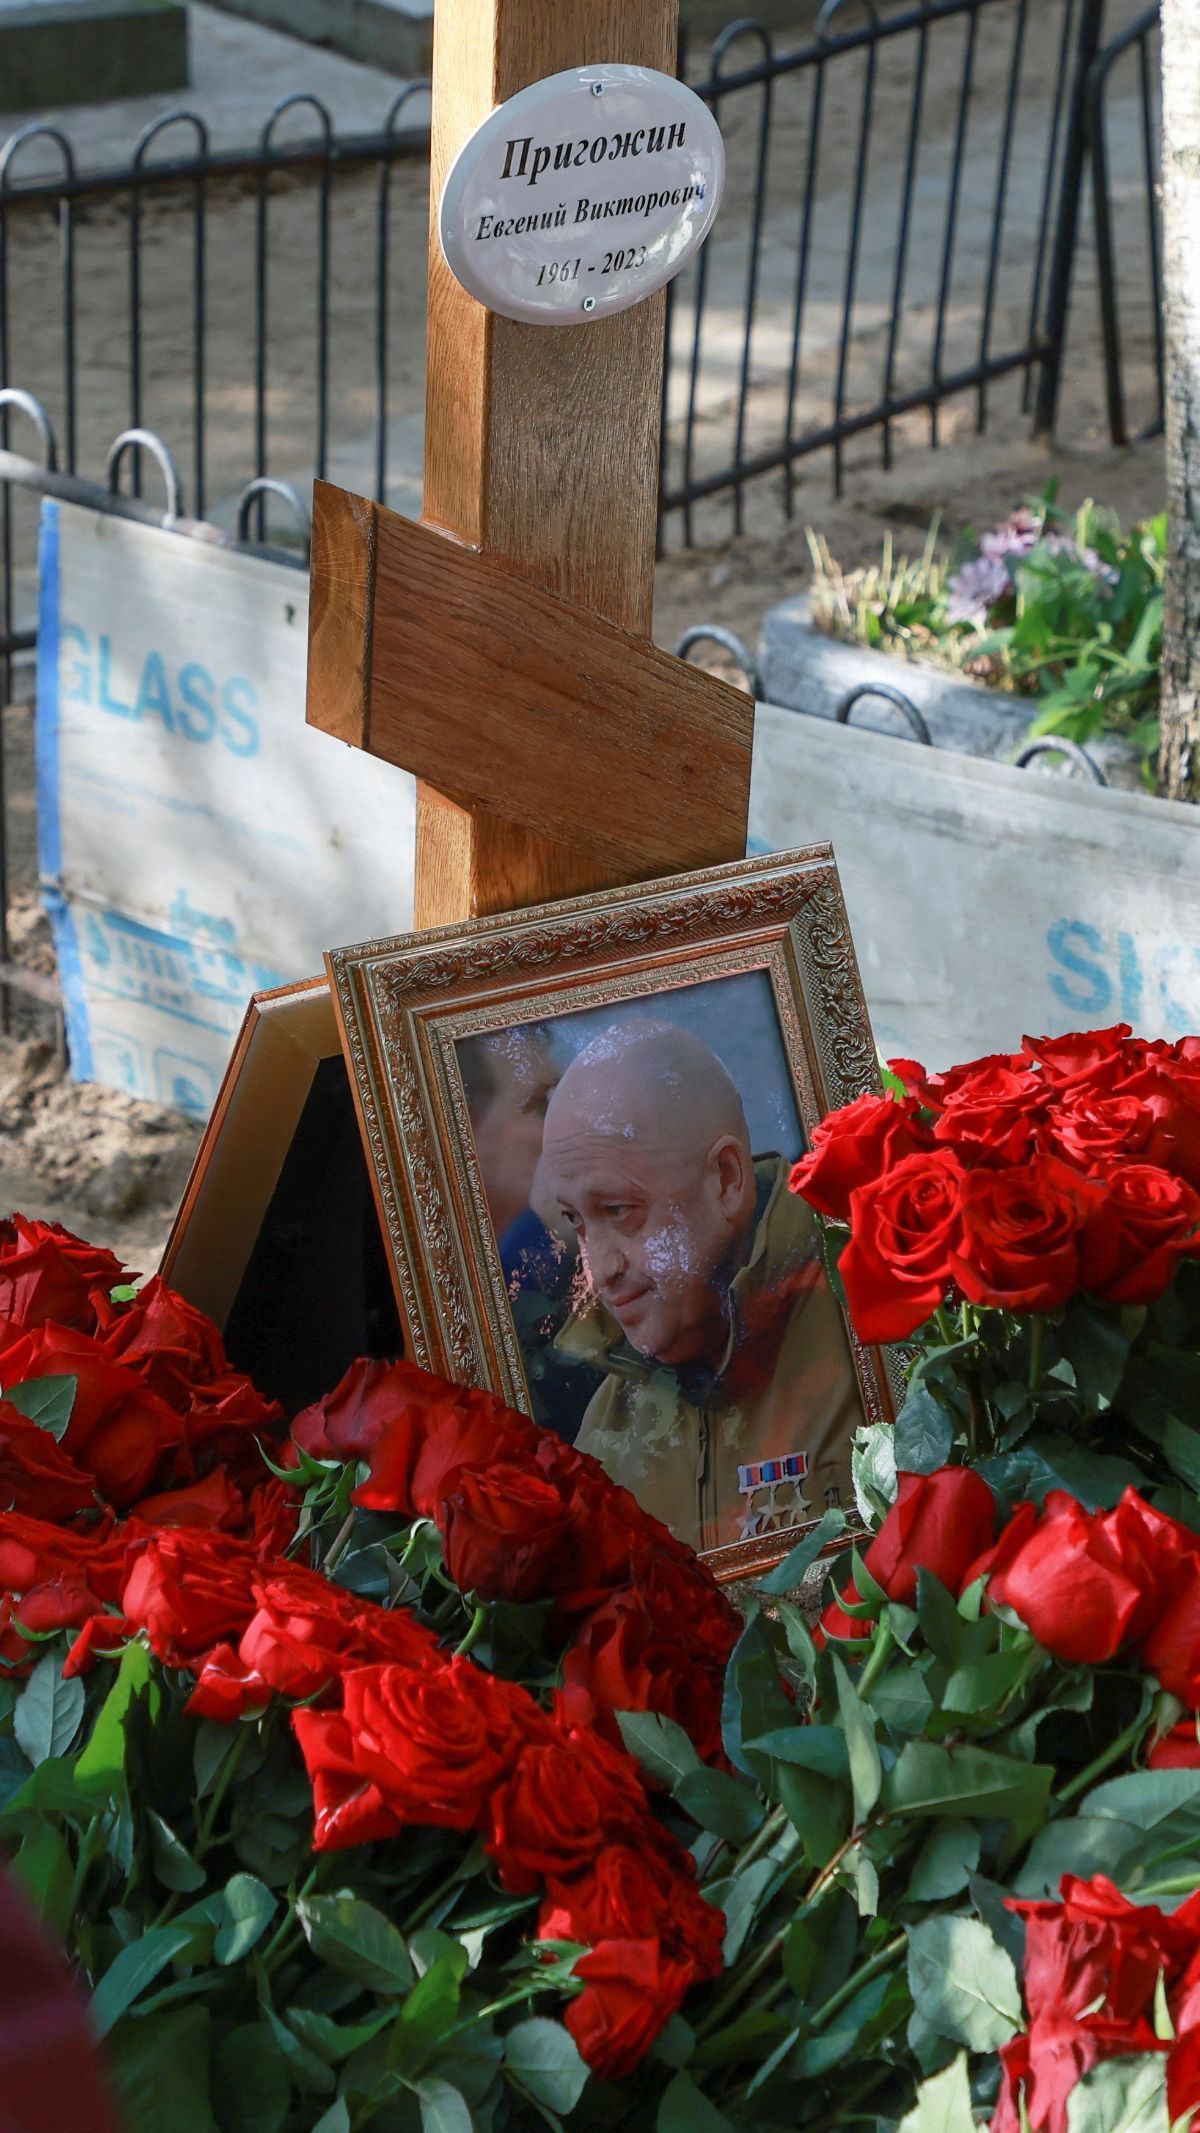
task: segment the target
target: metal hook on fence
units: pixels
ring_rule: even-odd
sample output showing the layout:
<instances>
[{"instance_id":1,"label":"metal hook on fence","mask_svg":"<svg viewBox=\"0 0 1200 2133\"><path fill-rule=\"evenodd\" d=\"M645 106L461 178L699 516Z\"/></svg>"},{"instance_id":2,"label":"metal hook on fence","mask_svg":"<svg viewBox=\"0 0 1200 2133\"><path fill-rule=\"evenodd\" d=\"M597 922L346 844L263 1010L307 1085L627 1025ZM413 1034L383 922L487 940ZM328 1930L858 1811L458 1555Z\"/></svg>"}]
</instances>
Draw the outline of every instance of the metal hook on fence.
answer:
<instances>
[{"instance_id":1,"label":"metal hook on fence","mask_svg":"<svg viewBox=\"0 0 1200 2133\"><path fill-rule=\"evenodd\" d=\"M7 407L17 408L27 416L37 429L42 446L42 465L47 472L56 472L58 464L57 443L51 419L42 404L30 392L18 387L0 388L0 409Z\"/></svg>"},{"instance_id":2,"label":"metal hook on fence","mask_svg":"<svg viewBox=\"0 0 1200 2133\"><path fill-rule=\"evenodd\" d=\"M675 648L675 657L686 660L691 649L699 643L710 642L719 645L731 655L745 675L750 691L757 701L762 695L761 675L757 664L740 638L732 631L720 625L698 624L684 631Z\"/></svg>"},{"instance_id":3,"label":"metal hook on fence","mask_svg":"<svg viewBox=\"0 0 1200 2133\"><path fill-rule=\"evenodd\" d=\"M814 23L814 36L824 42L829 36L833 19L844 3L844 0L824 0ZM876 0L865 0L865 6L868 19L872 26L878 26L880 19Z\"/></svg>"},{"instance_id":4,"label":"metal hook on fence","mask_svg":"<svg viewBox=\"0 0 1200 2133\"><path fill-rule=\"evenodd\" d=\"M416 96L423 94L427 96L431 94L432 84L427 77L418 77L404 84L390 106L384 124L383 131L385 135L390 135L394 132L401 113L408 102Z\"/></svg>"},{"instance_id":5,"label":"metal hook on fence","mask_svg":"<svg viewBox=\"0 0 1200 2133\"><path fill-rule=\"evenodd\" d=\"M926 746L934 745L928 725L919 709L904 692L890 684L879 682L866 682L853 687L840 701L834 714L837 722L849 724L851 712L857 703L864 698L873 696L882 698L893 704L907 720L917 741Z\"/></svg>"},{"instance_id":6,"label":"metal hook on fence","mask_svg":"<svg viewBox=\"0 0 1200 2133\"><path fill-rule=\"evenodd\" d=\"M197 159L207 156L210 148L210 135L208 126L200 115L183 107L178 107L148 124L139 135L132 159L133 169L143 168L147 152L157 138L170 129L181 124L189 126L194 133Z\"/></svg>"},{"instance_id":7,"label":"metal hook on fence","mask_svg":"<svg viewBox=\"0 0 1200 2133\"><path fill-rule=\"evenodd\" d=\"M754 36L760 44L762 60L769 60L773 55L774 47L770 31L752 15L737 19L725 26L714 40L710 62L713 79L719 79L724 61L732 46L745 36Z\"/></svg>"},{"instance_id":8,"label":"metal hook on fence","mask_svg":"<svg viewBox=\"0 0 1200 2133\"><path fill-rule=\"evenodd\" d=\"M1100 787L1108 788L1107 776L1101 767L1078 742L1064 737L1055 738L1046 736L1029 741L1013 759L1015 768L1025 768L1038 757L1048 754L1060 755Z\"/></svg>"},{"instance_id":9,"label":"metal hook on fence","mask_svg":"<svg viewBox=\"0 0 1200 2133\"><path fill-rule=\"evenodd\" d=\"M105 465L105 481L110 494L117 495L120 464L127 450L143 448L151 455L162 474L166 496L166 506L161 522L165 528L173 525L183 514L183 494L181 478L175 461L165 442L155 433L145 428L135 427L121 433L110 446Z\"/></svg>"},{"instance_id":10,"label":"metal hook on fence","mask_svg":"<svg viewBox=\"0 0 1200 2133\"><path fill-rule=\"evenodd\" d=\"M267 154L273 151L275 130L279 121L290 111L304 107L315 113L318 121L322 145L327 152L332 148L334 140L334 123L328 108L322 100L313 93L300 91L290 94L277 103L265 122L260 135L260 146L263 153Z\"/></svg>"},{"instance_id":11,"label":"metal hook on fence","mask_svg":"<svg viewBox=\"0 0 1200 2133\"><path fill-rule=\"evenodd\" d=\"M257 498L270 495L280 498L294 514L303 532L306 559L311 545L311 516L303 500L293 485L272 477L262 476L250 480L241 491L237 500L235 536L238 545L262 545L249 541L248 526L251 507Z\"/></svg>"},{"instance_id":12,"label":"metal hook on fence","mask_svg":"<svg viewBox=\"0 0 1200 2133\"><path fill-rule=\"evenodd\" d=\"M8 139L0 153L0 193L8 193L11 168L22 150L35 139L50 140L61 153L64 179L72 183L77 173L72 145L58 128L42 122L33 122L19 130Z\"/></svg>"}]
</instances>

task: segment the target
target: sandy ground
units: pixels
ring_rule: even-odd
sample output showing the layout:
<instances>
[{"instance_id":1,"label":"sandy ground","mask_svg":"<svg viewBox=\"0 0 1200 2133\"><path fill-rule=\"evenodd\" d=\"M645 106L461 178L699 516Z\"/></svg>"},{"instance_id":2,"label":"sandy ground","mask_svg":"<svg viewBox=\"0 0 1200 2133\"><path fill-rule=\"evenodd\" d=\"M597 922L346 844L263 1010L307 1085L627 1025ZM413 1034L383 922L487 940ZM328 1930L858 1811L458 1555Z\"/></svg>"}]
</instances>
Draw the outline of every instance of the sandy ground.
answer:
<instances>
[{"instance_id":1,"label":"sandy ground","mask_svg":"<svg viewBox=\"0 0 1200 2133\"><path fill-rule=\"evenodd\" d=\"M885 531L916 549L935 513L950 534L997 519L1054 478L1064 504L1096 496L1131 520L1162 505L1161 444L1116 451L1106 442L1092 252L1084 229L1061 421L1054 443L1033 440L1018 376L990 389L988 429L977 435L974 393L945 405L934 452L923 412L893 425L893 466L884 468L878 434L847 445L839 498L827 450L799 461L789 496L778 473L746 486L740 533L727 496L695 510L690 549L673 518L656 580L655 635L670 647L693 622L730 626L753 650L765 609L804 588L809 567L803 530L813 524L848 566L876 556ZM965 56L963 23L930 36L912 207L904 325L891 356L896 385L927 376L938 286L948 287L942 372L978 354L980 280L987 274L996 163L1009 136L1009 201L995 262L991 352L1022 344L1040 216L1057 10L1032 7L1009 115L1016 5L981 10L971 90L961 110L968 143L954 252L945 253L946 202ZM686 448L697 472L727 463L740 429L745 450L770 449L787 422L799 217L814 122L812 75L780 81L770 158L760 161L759 106L746 95L724 110L730 189L708 260L700 377L689 448L685 431L696 279L681 278L669 392L668 484L677 479ZM23 1205L102 1236L145 1270L158 1255L197 1137L194 1127L121 1097L61 1080L44 1018L18 1007L0 1047L0 1203ZM819 120L819 212L813 223L804 335L791 406L792 435L828 421L841 364L850 214L861 116L869 89L874 111L843 394L849 406L871 403L885 367L903 168L915 87L910 48L866 79L865 62L829 69ZM253 273L259 204L253 191L230 184L212 202L208 227L206 512L227 523L237 489L253 470ZM337 179L330 198L330 476L355 488L370 486L374 453L377 179L351 174ZM316 195L311 185L283 182L268 194L270 354L267 397L269 468L306 487L314 461ZM198 500L190 430L194 381L193 236L186 193L151 206L141 218L143 419L174 444L191 509ZM126 300L131 233L126 199L83 210L75 232L82 368L77 415L79 466L98 471L110 438L132 418ZM388 388L389 500L410 511L420 508L427 170L415 161L395 168L389 185ZM64 429L59 233L45 211L29 208L10 216L10 377L33 385ZM1116 77L1110 106L1129 394L1135 423L1153 404L1151 324L1146 306L1136 110ZM18 704L4 715L10 866L18 892L13 946L20 959L51 967L36 901L31 712ZM62 113L85 164L115 156L123 117ZM377 100L356 97L353 70L322 78L343 131L378 122ZM24 613L33 601L34 506L18 499L14 549ZM269 97L303 85L314 54L275 39ZM251 138L246 84L221 138ZM756 325L748 342L742 325L747 274L756 274ZM233 19L212 17L210 59ZM1134 10L1112 0L1112 31Z\"/></svg>"}]
</instances>

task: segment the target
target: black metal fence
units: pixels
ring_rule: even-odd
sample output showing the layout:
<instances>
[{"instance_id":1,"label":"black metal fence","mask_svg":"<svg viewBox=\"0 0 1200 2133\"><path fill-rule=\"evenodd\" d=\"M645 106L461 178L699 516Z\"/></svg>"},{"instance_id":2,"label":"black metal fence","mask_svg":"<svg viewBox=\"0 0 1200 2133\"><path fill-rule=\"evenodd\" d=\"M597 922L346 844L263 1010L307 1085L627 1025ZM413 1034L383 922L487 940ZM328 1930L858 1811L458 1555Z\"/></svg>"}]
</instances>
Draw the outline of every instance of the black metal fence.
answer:
<instances>
[{"instance_id":1,"label":"black metal fence","mask_svg":"<svg viewBox=\"0 0 1200 2133\"><path fill-rule=\"evenodd\" d=\"M664 390L662 541L689 544L794 513L802 460L825 453L839 489L860 455L983 427L1000 392L1007 419L1052 418L1091 143L1113 426L1121 419L1121 351L1111 161L1105 154L1105 87L1127 51L1142 68L1148 201L1155 157L1146 16L1100 56L1102 25L1132 0L862 0L827 0L811 30L775 38L751 20L734 23L683 73L716 113L728 144L727 198L709 245L672 287L670 351ZM270 115L251 153L212 153L202 120L182 111L149 128L122 170L80 173L67 140L52 128L25 128L0 152L0 385L26 385L50 408L67 469L97 469L114 433L148 425L165 439L182 470L188 510L227 518L247 477L281 477L304 490L315 471L413 509L420 495L428 111L416 83L401 90L380 133L341 138L317 97L291 96ZM28 640L32 624L34 520L0 493L0 654ZM144 470L135 451L130 469L135 494Z\"/></svg>"},{"instance_id":2,"label":"black metal fence","mask_svg":"<svg viewBox=\"0 0 1200 2133\"><path fill-rule=\"evenodd\" d=\"M1089 71L1086 98L1087 142L1091 164L1098 288L1109 434L1116 445L1155 435L1163 428L1163 295L1159 177L1161 169L1161 59L1158 4L1143 11L1103 49ZM1114 152L1114 134L1132 153L1119 162ZM1136 262L1131 275L1124 263Z\"/></svg>"}]
</instances>

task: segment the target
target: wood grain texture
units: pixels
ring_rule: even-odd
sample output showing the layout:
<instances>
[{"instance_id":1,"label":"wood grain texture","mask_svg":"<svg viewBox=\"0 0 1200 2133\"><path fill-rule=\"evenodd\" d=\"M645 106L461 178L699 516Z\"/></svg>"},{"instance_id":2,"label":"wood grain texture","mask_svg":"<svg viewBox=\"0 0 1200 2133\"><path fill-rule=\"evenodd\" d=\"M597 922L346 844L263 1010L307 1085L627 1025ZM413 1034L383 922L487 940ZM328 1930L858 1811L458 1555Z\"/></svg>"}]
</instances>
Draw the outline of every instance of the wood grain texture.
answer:
<instances>
[{"instance_id":1,"label":"wood grain texture","mask_svg":"<svg viewBox=\"0 0 1200 2133\"><path fill-rule=\"evenodd\" d=\"M452 276L431 228L424 519L505 557L517 573L631 630L648 636L651 625L665 291L617 317L573 328L533 326L496 317L475 301ZM677 0L449 0L436 11L431 196L434 215L449 168L463 143L494 107L534 80L586 63L618 60L674 72Z\"/></svg>"},{"instance_id":2,"label":"wood grain texture","mask_svg":"<svg viewBox=\"0 0 1200 2133\"><path fill-rule=\"evenodd\" d=\"M368 715L371 750L470 806L487 808L511 823L597 857L609 871L628 867L633 879L744 856L754 717L750 697L635 636L521 581L494 557L448 543L440 534L381 509L377 516L375 621Z\"/></svg>"},{"instance_id":3,"label":"wood grain texture","mask_svg":"<svg viewBox=\"0 0 1200 2133\"><path fill-rule=\"evenodd\" d=\"M369 749L368 705L375 564L375 505L349 492L318 480L314 489L306 721L347 743Z\"/></svg>"}]
</instances>

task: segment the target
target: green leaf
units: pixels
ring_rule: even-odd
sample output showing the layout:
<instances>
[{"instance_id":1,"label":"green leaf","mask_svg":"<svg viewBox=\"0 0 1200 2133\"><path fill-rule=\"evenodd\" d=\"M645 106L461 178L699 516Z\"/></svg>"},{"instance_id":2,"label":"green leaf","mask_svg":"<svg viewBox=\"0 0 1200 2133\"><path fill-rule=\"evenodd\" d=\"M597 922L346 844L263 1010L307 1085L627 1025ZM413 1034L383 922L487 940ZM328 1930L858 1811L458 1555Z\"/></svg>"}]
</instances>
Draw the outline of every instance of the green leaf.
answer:
<instances>
[{"instance_id":1,"label":"green leaf","mask_svg":"<svg viewBox=\"0 0 1200 2133\"><path fill-rule=\"evenodd\" d=\"M156 1876L167 1889L190 1894L205 1885L206 1877L204 1870L191 1856L179 1838L162 1816L150 1809L147 1818L150 1831L152 1860Z\"/></svg>"},{"instance_id":2,"label":"green leaf","mask_svg":"<svg viewBox=\"0 0 1200 2133\"><path fill-rule=\"evenodd\" d=\"M756 1740L774 1728L787 1727L793 1718L793 1707L780 1681L778 1667L771 1641L761 1618L752 1615L731 1656L725 1679L722 1707L722 1732L724 1749L733 1767L749 1778L758 1775L747 1759L743 1742Z\"/></svg>"},{"instance_id":3,"label":"green leaf","mask_svg":"<svg viewBox=\"0 0 1200 2133\"><path fill-rule=\"evenodd\" d=\"M932 1713L933 1700L922 1674L910 1665L889 1667L869 1691L870 1706L892 1733L908 1735L922 1732Z\"/></svg>"},{"instance_id":4,"label":"green leaf","mask_svg":"<svg viewBox=\"0 0 1200 2133\"><path fill-rule=\"evenodd\" d=\"M672 1791L683 1776L702 1767L700 1758L689 1736L676 1722L660 1714L648 1712L616 1712L616 1717L624 1745L651 1777Z\"/></svg>"},{"instance_id":5,"label":"green leaf","mask_svg":"<svg viewBox=\"0 0 1200 2133\"><path fill-rule=\"evenodd\" d=\"M71 1855L61 1831L39 1816L26 1831L14 1862L15 1872L42 1918L57 1937L65 1936L70 1920L74 1878Z\"/></svg>"},{"instance_id":6,"label":"green leaf","mask_svg":"<svg viewBox=\"0 0 1200 2133\"><path fill-rule=\"evenodd\" d=\"M78 1386L78 1378L73 1375L54 1375L21 1383L5 1391L4 1397L17 1411L46 1431L57 1442L61 1441L68 1429Z\"/></svg>"},{"instance_id":7,"label":"green leaf","mask_svg":"<svg viewBox=\"0 0 1200 2133\"><path fill-rule=\"evenodd\" d=\"M656 2133L733 2133L730 2121L708 2100L686 2073L680 2072L670 2082L660 2101L656 2124Z\"/></svg>"},{"instance_id":8,"label":"green leaf","mask_svg":"<svg viewBox=\"0 0 1200 2133\"><path fill-rule=\"evenodd\" d=\"M453 2024L458 2014L463 1967L450 1953L440 1956L419 1980L407 1997L401 2009L400 2022L407 2041L417 2044L423 2049L440 2039Z\"/></svg>"},{"instance_id":9,"label":"green leaf","mask_svg":"<svg viewBox=\"0 0 1200 2133\"><path fill-rule=\"evenodd\" d=\"M920 2085L914 2104L900 2121L897 2133L975 2133L966 2055L960 2052L950 2066L931 2076Z\"/></svg>"},{"instance_id":10,"label":"green leaf","mask_svg":"<svg viewBox=\"0 0 1200 2133\"><path fill-rule=\"evenodd\" d=\"M221 1893L222 1916L214 1941L214 1956L219 1965L228 1966L241 1961L256 1944L276 1910L276 1899L265 1885L250 1873L240 1872L232 1876Z\"/></svg>"},{"instance_id":11,"label":"green leaf","mask_svg":"<svg viewBox=\"0 0 1200 2133\"><path fill-rule=\"evenodd\" d=\"M935 1828L926 1841L914 1865L906 1893L908 1900L915 1903L943 1900L956 1894L967 1885L969 1875L978 1865L981 1846L980 1832L971 1822L950 1820Z\"/></svg>"},{"instance_id":12,"label":"green leaf","mask_svg":"<svg viewBox=\"0 0 1200 2133\"><path fill-rule=\"evenodd\" d=\"M96 1987L91 2004L93 2029L103 2038L146 1988L164 1970L190 1939L190 1928L180 1925L168 1925L151 1929L119 1953Z\"/></svg>"},{"instance_id":13,"label":"green leaf","mask_svg":"<svg viewBox=\"0 0 1200 2133\"><path fill-rule=\"evenodd\" d=\"M292 2092L285 2059L265 2022L241 2024L220 2038L213 2057L212 2082L213 2101L222 2133L278 2133L289 2115Z\"/></svg>"},{"instance_id":14,"label":"green leaf","mask_svg":"<svg viewBox=\"0 0 1200 2133\"><path fill-rule=\"evenodd\" d=\"M1190 1769L1143 1770L1106 1781L1087 1794L1081 1805L1081 1814L1115 1819L1150 1832L1170 1823L1179 1835L1200 1831L1200 1770Z\"/></svg>"},{"instance_id":15,"label":"green leaf","mask_svg":"<svg viewBox=\"0 0 1200 2133\"><path fill-rule=\"evenodd\" d=\"M814 1529L795 1546L782 1563L757 1582L759 1592L774 1597L783 1597L793 1592L801 1583L805 1574L821 1553L845 1529L845 1513L835 1507L826 1511Z\"/></svg>"},{"instance_id":16,"label":"green leaf","mask_svg":"<svg viewBox=\"0 0 1200 2133\"><path fill-rule=\"evenodd\" d=\"M942 2035L977 2052L997 2051L1022 2025L1020 1989L1012 1961L978 1917L943 1914L928 1919L908 1930L908 1977L913 1999L925 2022Z\"/></svg>"},{"instance_id":17,"label":"green leaf","mask_svg":"<svg viewBox=\"0 0 1200 2133\"><path fill-rule=\"evenodd\" d=\"M209 2101L210 2018L206 2009L194 2004L123 2022L111 2039L108 2056L115 2084L123 2133L212 2133L219 2132ZM220 2133L230 2133L223 2124Z\"/></svg>"},{"instance_id":18,"label":"green leaf","mask_svg":"<svg viewBox=\"0 0 1200 2133\"><path fill-rule=\"evenodd\" d=\"M844 1734L831 1726L806 1724L797 1718L791 1726L768 1733L746 1745L749 1751L808 1769L828 1778L841 1779L848 1776L850 1767L848 1743Z\"/></svg>"},{"instance_id":19,"label":"green leaf","mask_svg":"<svg viewBox=\"0 0 1200 2133\"><path fill-rule=\"evenodd\" d=\"M1122 1325L1120 1310L1089 1305L1076 1297L1068 1306L1058 1333L1059 1345L1073 1367L1077 1386L1088 1410L1101 1411L1109 1407L1121 1383L1129 1356L1130 1341Z\"/></svg>"},{"instance_id":20,"label":"green leaf","mask_svg":"<svg viewBox=\"0 0 1200 2133\"><path fill-rule=\"evenodd\" d=\"M759 1900L779 1870L777 1861L768 1856L755 1861L736 1874L705 1886L705 1898L724 1914L726 1928L723 1949L725 1966L729 1967L736 1959L753 1923Z\"/></svg>"},{"instance_id":21,"label":"green leaf","mask_svg":"<svg viewBox=\"0 0 1200 2133\"><path fill-rule=\"evenodd\" d=\"M1165 2054L1145 2053L1112 2058L1097 2065L1074 2086L1067 2097L1067 2133L1169 2133Z\"/></svg>"},{"instance_id":22,"label":"green leaf","mask_svg":"<svg viewBox=\"0 0 1200 2133\"><path fill-rule=\"evenodd\" d=\"M881 1796L885 1808L910 1814L937 1814L960 1819L966 1816L1001 1816L1035 1826L1044 1819L1054 1772L1050 1766L1025 1763L973 1745L951 1748L930 1741L908 1741L885 1779Z\"/></svg>"},{"instance_id":23,"label":"green leaf","mask_svg":"<svg viewBox=\"0 0 1200 2133\"><path fill-rule=\"evenodd\" d=\"M75 1781L79 1788L100 1798L117 1799L125 1795L126 1725L132 1704L151 1682L152 1657L144 1645L135 1641L126 1645L119 1662L116 1677L97 1715L89 1737L75 1765Z\"/></svg>"},{"instance_id":24,"label":"green leaf","mask_svg":"<svg viewBox=\"0 0 1200 2133\"><path fill-rule=\"evenodd\" d=\"M197 1798L202 1800L207 1796L221 1767L241 1737L237 1727L202 1718L197 1725L193 1743L193 1767ZM127 1652L141 1647L129 1646Z\"/></svg>"},{"instance_id":25,"label":"green leaf","mask_svg":"<svg viewBox=\"0 0 1200 2133\"><path fill-rule=\"evenodd\" d=\"M685 1775L675 1787L675 1797L679 1804L702 1828L736 1843L743 1843L761 1826L764 1812L756 1791L727 1773L702 1767Z\"/></svg>"},{"instance_id":26,"label":"green leaf","mask_svg":"<svg viewBox=\"0 0 1200 2133\"><path fill-rule=\"evenodd\" d=\"M422 2133L475 2133L471 2113L461 2091L445 2080L435 2077L427 2077L413 2084L420 2101Z\"/></svg>"},{"instance_id":27,"label":"green leaf","mask_svg":"<svg viewBox=\"0 0 1200 2133\"><path fill-rule=\"evenodd\" d=\"M516 2024L504 2037L504 2064L510 2076L524 2092L557 2112L569 2113L580 2098L590 2073L568 2031L560 2024L542 2017L531 2017Z\"/></svg>"},{"instance_id":28,"label":"green leaf","mask_svg":"<svg viewBox=\"0 0 1200 2133\"><path fill-rule=\"evenodd\" d=\"M296 1915L314 1954L335 1970L380 1993L395 1995L409 1991L415 1976L406 1944L398 1930L371 1905L347 1893L303 1898L296 1904Z\"/></svg>"},{"instance_id":29,"label":"green leaf","mask_svg":"<svg viewBox=\"0 0 1200 2133\"><path fill-rule=\"evenodd\" d=\"M879 1796L882 1782L882 1768L872 1720L865 1709L841 1660L834 1654L832 1660L838 1695L839 1707L848 1750L856 1827L866 1822Z\"/></svg>"},{"instance_id":30,"label":"green leaf","mask_svg":"<svg viewBox=\"0 0 1200 2133\"><path fill-rule=\"evenodd\" d=\"M293 2084L302 2095L330 2095L336 2086L336 2078L330 2066L321 2058L301 2044L269 2006L264 2009L269 2028L287 2063Z\"/></svg>"},{"instance_id":31,"label":"green leaf","mask_svg":"<svg viewBox=\"0 0 1200 2133\"><path fill-rule=\"evenodd\" d=\"M337 2065L368 2043L397 2018L391 2006L380 2009L372 2019L341 2025L330 2017L313 2009L293 2006L287 2010L287 2022L301 2044L331 2065Z\"/></svg>"},{"instance_id":32,"label":"green leaf","mask_svg":"<svg viewBox=\"0 0 1200 2133\"><path fill-rule=\"evenodd\" d=\"M62 1680L60 1654L50 1649L38 1662L15 1706L13 1728L17 1742L35 1769L48 1759L63 1756L74 1742L83 1717L85 1698L84 1686L80 1679Z\"/></svg>"},{"instance_id":33,"label":"green leaf","mask_svg":"<svg viewBox=\"0 0 1200 2133\"><path fill-rule=\"evenodd\" d=\"M351 2133L352 2125L349 2105L346 2097L342 2096L337 2098L321 2116L319 2120L313 2128L311 2133Z\"/></svg>"},{"instance_id":34,"label":"green leaf","mask_svg":"<svg viewBox=\"0 0 1200 2133\"><path fill-rule=\"evenodd\" d=\"M927 1475L948 1463L953 1446L956 1429L956 1418L936 1398L926 1385L919 1385L909 1394L895 1421L895 1450L897 1469Z\"/></svg>"}]
</instances>

